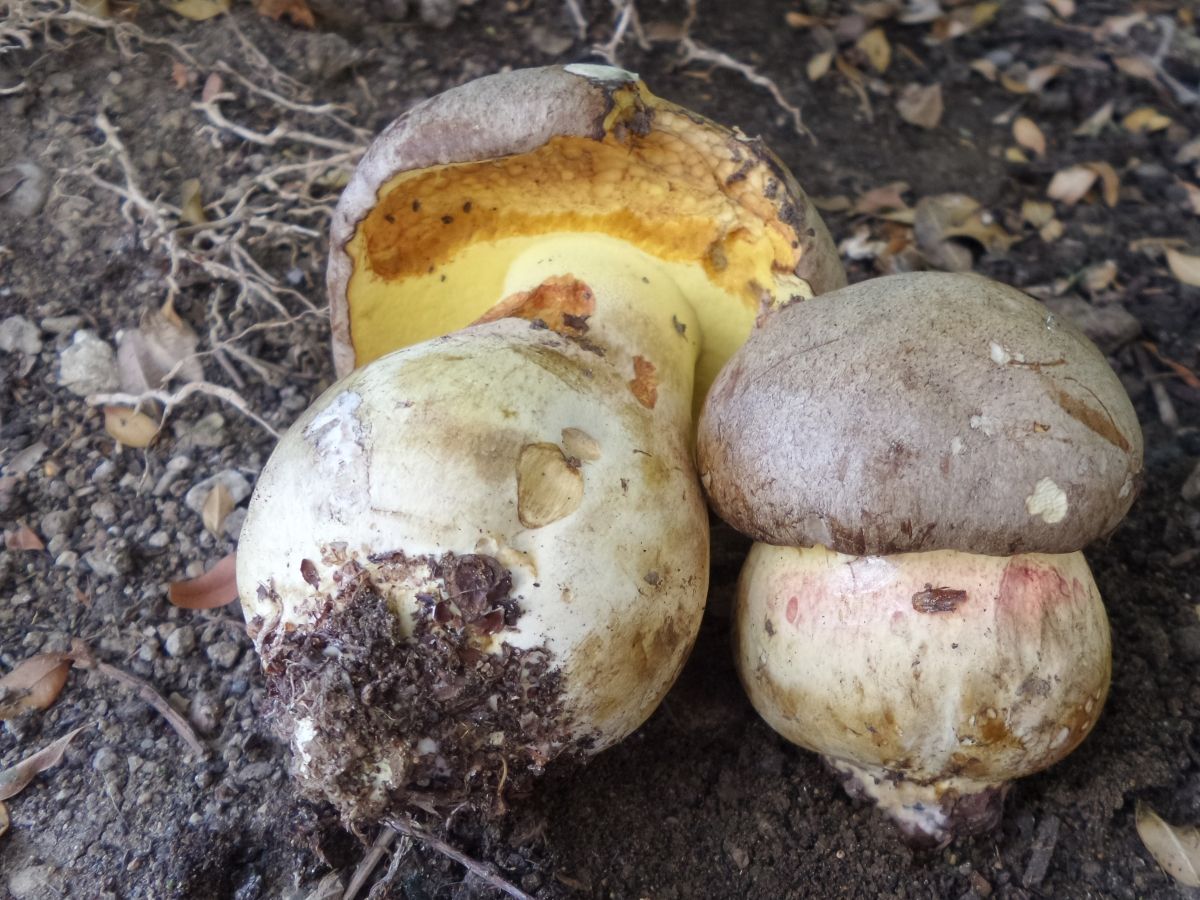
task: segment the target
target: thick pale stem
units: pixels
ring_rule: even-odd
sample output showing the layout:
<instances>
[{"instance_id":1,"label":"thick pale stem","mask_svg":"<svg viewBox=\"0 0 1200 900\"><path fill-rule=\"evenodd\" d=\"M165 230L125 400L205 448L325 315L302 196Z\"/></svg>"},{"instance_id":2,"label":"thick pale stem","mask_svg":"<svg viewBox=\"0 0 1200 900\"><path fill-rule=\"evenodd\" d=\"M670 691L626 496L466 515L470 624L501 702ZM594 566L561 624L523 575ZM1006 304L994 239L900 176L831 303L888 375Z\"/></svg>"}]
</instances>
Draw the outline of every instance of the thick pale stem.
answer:
<instances>
[{"instance_id":1,"label":"thick pale stem","mask_svg":"<svg viewBox=\"0 0 1200 900\"><path fill-rule=\"evenodd\" d=\"M560 330L559 322L550 320L555 310L569 305L573 311L562 329L604 354L606 362L629 375L631 399L663 413L685 428L690 424L695 366L701 349L701 331L691 303L657 260L624 242L596 234L553 235L515 259L506 276L502 301L488 318L507 308L527 318L537 317L538 309L529 309L529 298L536 297L543 286L556 285L562 288L555 297L540 296L537 301L549 326Z\"/></svg>"}]
</instances>

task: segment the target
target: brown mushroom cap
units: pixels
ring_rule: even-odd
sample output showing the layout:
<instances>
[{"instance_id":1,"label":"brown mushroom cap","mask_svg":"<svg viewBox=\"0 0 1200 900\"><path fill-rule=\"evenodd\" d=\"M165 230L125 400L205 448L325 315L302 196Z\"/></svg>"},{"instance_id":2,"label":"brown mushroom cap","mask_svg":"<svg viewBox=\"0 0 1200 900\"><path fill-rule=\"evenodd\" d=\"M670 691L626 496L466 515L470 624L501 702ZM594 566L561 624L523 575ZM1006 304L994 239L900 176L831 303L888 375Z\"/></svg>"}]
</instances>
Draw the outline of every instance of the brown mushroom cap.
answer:
<instances>
[{"instance_id":1,"label":"brown mushroom cap","mask_svg":"<svg viewBox=\"0 0 1200 900\"><path fill-rule=\"evenodd\" d=\"M369 148L342 196L334 214L328 277L335 361L339 375L395 349L466 327L497 302L507 264L535 241L550 234L594 232L617 238L667 263L696 308L704 338L697 378L700 395L764 308L845 285L845 278L834 246L816 210L781 163L762 144L653 96L634 75L611 67L581 65L520 70L479 79L428 100L393 122Z\"/></svg>"},{"instance_id":2,"label":"brown mushroom cap","mask_svg":"<svg viewBox=\"0 0 1200 900\"><path fill-rule=\"evenodd\" d=\"M1072 552L1112 530L1134 501L1142 470L1142 436L1131 402L1104 357L1080 331L1020 291L971 274L915 273L875 279L787 307L766 320L720 374L710 393L699 425L699 470L717 512L735 527L763 542L795 546L822 544L843 553L867 555L946 549L993 555Z\"/></svg>"}]
</instances>

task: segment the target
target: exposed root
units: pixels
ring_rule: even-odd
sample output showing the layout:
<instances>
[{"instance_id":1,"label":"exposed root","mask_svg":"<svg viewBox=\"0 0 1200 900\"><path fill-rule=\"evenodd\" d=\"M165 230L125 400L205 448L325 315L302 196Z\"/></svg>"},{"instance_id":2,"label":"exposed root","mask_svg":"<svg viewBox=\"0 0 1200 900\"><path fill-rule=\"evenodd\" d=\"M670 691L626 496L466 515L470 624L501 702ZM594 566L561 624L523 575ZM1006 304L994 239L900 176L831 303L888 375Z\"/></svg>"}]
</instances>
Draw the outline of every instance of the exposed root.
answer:
<instances>
[{"instance_id":1,"label":"exposed root","mask_svg":"<svg viewBox=\"0 0 1200 900\"><path fill-rule=\"evenodd\" d=\"M532 900L531 896L499 874L493 866L475 859L458 850L451 845L423 829L417 823L406 817L398 817L386 820L388 826L456 862L485 883L517 900Z\"/></svg>"}]
</instances>

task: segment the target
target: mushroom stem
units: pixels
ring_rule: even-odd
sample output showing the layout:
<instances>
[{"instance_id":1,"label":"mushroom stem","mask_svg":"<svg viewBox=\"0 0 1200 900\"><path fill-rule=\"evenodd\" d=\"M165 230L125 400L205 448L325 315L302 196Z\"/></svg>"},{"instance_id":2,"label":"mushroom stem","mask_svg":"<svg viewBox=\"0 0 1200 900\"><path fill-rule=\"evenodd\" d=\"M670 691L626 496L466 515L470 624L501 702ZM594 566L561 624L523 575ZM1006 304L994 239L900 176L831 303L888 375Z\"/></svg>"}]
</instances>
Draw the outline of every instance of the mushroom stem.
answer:
<instances>
[{"instance_id":1,"label":"mushroom stem","mask_svg":"<svg viewBox=\"0 0 1200 900\"><path fill-rule=\"evenodd\" d=\"M1068 755L1094 727L1108 688L1111 664L1109 627L1101 600L1082 553L996 557L952 551L853 557L818 547L800 549L754 544L739 584L736 645L739 670L753 704L773 728L790 740L819 753L846 779L848 793L873 800L916 842L938 844L989 828L998 821L1006 782L1043 769Z\"/></svg>"}]
</instances>

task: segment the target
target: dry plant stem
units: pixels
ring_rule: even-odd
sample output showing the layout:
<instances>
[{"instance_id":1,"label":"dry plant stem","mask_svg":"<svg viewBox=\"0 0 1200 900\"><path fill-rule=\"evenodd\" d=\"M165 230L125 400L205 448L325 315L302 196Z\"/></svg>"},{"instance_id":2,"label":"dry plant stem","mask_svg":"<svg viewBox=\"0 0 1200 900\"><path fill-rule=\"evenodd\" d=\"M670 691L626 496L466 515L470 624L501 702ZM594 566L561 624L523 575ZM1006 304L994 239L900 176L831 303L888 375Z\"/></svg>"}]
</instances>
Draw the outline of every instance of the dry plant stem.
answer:
<instances>
[{"instance_id":1,"label":"dry plant stem","mask_svg":"<svg viewBox=\"0 0 1200 900\"><path fill-rule=\"evenodd\" d=\"M207 755L207 750L198 738L186 719L181 715L147 682L112 665L96 659L87 645L80 641L75 641L71 652L77 667L94 670L104 676L135 690L139 696L160 713L197 756L202 758Z\"/></svg>"},{"instance_id":2,"label":"dry plant stem","mask_svg":"<svg viewBox=\"0 0 1200 900\"><path fill-rule=\"evenodd\" d=\"M342 900L354 900L381 861L391 844L398 835L397 830L385 825L382 829L367 853L356 868L351 880L343 895Z\"/></svg>"},{"instance_id":3,"label":"dry plant stem","mask_svg":"<svg viewBox=\"0 0 1200 900\"><path fill-rule=\"evenodd\" d=\"M1156 371L1148 353L1141 347L1135 344L1133 350L1138 362L1140 372L1150 388L1160 419L1164 425L1174 430L1178 428L1180 424L1178 414L1163 381L1162 375Z\"/></svg>"},{"instance_id":4,"label":"dry plant stem","mask_svg":"<svg viewBox=\"0 0 1200 900\"><path fill-rule=\"evenodd\" d=\"M412 850L412 839L403 836L391 853L391 858L385 874L372 887L368 895L368 900L385 900L390 887L394 882L399 872L400 865Z\"/></svg>"},{"instance_id":5,"label":"dry plant stem","mask_svg":"<svg viewBox=\"0 0 1200 900\"><path fill-rule=\"evenodd\" d=\"M588 30L588 23L579 5L578 0L565 0L565 4L570 15L575 25L576 29L577 40L582 41L587 40Z\"/></svg>"},{"instance_id":6,"label":"dry plant stem","mask_svg":"<svg viewBox=\"0 0 1200 900\"><path fill-rule=\"evenodd\" d=\"M401 834L426 845L431 849L461 865L474 875L492 887L503 892L516 900L532 900L532 897L497 873L494 867L468 856L444 841L431 834L407 817L399 817L386 820L384 824Z\"/></svg>"}]
</instances>

